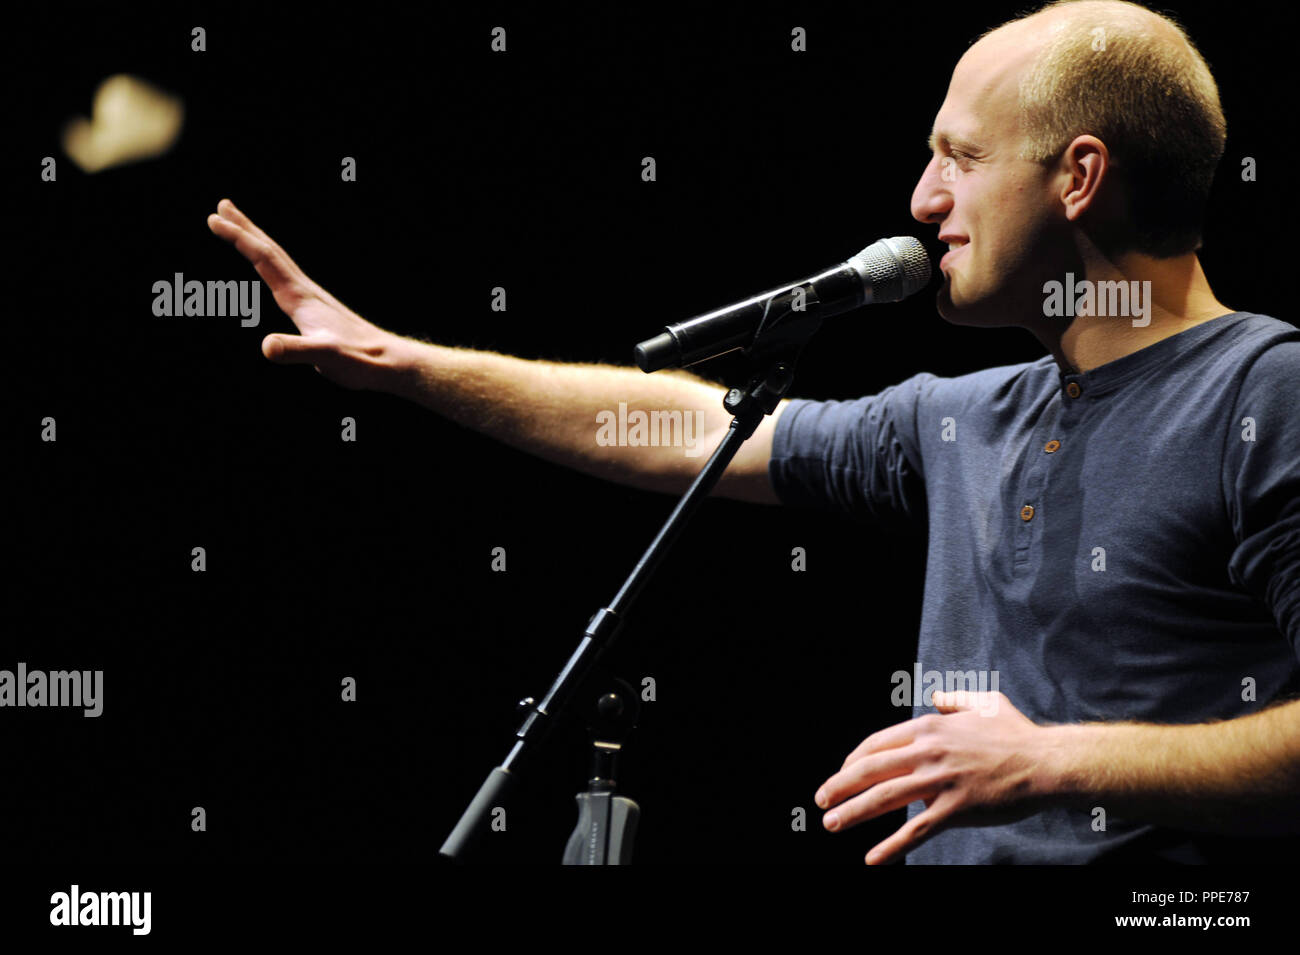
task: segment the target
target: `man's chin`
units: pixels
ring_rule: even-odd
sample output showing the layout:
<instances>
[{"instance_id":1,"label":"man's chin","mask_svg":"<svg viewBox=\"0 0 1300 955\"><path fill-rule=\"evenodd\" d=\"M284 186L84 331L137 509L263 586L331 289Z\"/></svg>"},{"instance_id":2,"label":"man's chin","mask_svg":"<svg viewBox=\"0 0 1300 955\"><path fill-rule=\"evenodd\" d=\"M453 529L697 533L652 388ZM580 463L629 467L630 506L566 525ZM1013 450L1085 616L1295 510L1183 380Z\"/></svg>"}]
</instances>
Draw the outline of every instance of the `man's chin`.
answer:
<instances>
[{"instance_id":1,"label":"man's chin","mask_svg":"<svg viewBox=\"0 0 1300 955\"><path fill-rule=\"evenodd\" d=\"M965 326L986 324L981 320L984 310L971 303L954 301L949 292L946 282L936 297L936 308L941 317L951 324Z\"/></svg>"},{"instance_id":2,"label":"man's chin","mask_svg":"<svg viewBox=\"0 0 1300 955\"><path fill-rule=\"evenodd\" d=\"M1003 296L996 297L988 295L976 298L966 295L954 296L951 284L952 276L945 276L945 280L936 297L936 308L942 318L951 324L962 326L997 327L1008 325L1007 316L1012 313L1006 306Z\"/></svg>"}]
</instances>

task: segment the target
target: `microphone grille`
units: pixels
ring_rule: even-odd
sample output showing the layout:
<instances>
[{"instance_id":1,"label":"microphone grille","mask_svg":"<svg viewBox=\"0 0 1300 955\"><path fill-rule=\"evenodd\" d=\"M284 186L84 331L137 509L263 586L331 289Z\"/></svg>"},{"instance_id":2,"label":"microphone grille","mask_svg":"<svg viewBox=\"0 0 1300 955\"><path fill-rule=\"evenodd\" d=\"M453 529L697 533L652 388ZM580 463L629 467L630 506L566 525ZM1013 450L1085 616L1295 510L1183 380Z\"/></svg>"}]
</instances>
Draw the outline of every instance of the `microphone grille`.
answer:
<instances>
[{"instance_id":1,"label":"microphone grille","mask_svg":"<svg viewBox=\"0 0 1300 955\"><path fill-rule=\"evenodd\" d=\"M867 288L866 303L895 302L911 295L925 287L931 279L931 263L923 244L915 237L901 236L878 240L849 260L849 264L858 272Z\"/></svg>"}]
</instances>

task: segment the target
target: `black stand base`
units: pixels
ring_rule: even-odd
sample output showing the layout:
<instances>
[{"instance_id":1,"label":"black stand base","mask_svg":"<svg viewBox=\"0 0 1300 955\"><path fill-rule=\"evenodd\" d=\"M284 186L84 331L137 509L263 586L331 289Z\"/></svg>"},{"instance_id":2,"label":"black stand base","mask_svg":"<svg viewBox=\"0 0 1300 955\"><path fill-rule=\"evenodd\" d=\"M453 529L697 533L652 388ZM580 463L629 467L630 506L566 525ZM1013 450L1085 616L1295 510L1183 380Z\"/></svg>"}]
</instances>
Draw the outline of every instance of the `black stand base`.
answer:
<instances>
[{"instance_id":1,"label":"black stand base","mask_svg":"<svg viewBox=\"0 0 1300 955\"><path fill-rule=\"evenodd\" d=\"M585 714L592 744L592 766L588 790L576 795L579 811L578 822L568 841L562 861L565 865L625 865L630 863L640 807L630 799L615 794L617 761L627 737L635 726L640 713L639 700L633 688L622 679L606 677L597 667L600 690L588 697L592 701Z\"/></svg>"}]
</instances>

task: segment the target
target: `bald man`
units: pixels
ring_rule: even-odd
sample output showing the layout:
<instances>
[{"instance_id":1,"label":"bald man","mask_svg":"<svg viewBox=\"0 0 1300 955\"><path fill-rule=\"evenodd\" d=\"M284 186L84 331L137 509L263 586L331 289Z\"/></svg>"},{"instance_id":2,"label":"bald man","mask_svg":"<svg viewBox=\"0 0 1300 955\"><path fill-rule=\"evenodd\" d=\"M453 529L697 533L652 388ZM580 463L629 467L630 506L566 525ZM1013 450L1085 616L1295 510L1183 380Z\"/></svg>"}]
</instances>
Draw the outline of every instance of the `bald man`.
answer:
<instances>
[{"instance_id":1,"label":"bald man","mask_svg":"<svg viewBox=\"0 0 1300 955\"><path fill-rule=\"evenodd\" d=\"M1271 317L1236 311L1217 301L1198 262L1203 212L1226 133L1216 85L1202 57L1177 25L1139 6L1110 0L1055 3L987 33L960 58L933 126L930 159L912 195L912 214L948 243L937 310L953 324L1025 327L1049 352L1039 361L944 380L925 373L857 401L784 400L737 456L714 493L751 502L836 510L859 520L900 522L929 540L917 673L938 675L904 697L914 717L868 736L815 792L825 826L835 832L907 806L907 823L867 853L866 863L1212 862L1272 858L1300 826L1300 426L1291 396L1300 377L1300 331ZM382 331L332 298L227 199L208 224L253 263L301 334L266 336L262 350L271 361L310 364L345 387L385 389L548 460L641 488L680 493L700 466L679 447L609 447L592 440L596 414L626 400L630 410L702 409L708 448L728 427L714 386L682 371L647 377L632 369L537 362L416 342Z\"/></svg>"}]
</instances>

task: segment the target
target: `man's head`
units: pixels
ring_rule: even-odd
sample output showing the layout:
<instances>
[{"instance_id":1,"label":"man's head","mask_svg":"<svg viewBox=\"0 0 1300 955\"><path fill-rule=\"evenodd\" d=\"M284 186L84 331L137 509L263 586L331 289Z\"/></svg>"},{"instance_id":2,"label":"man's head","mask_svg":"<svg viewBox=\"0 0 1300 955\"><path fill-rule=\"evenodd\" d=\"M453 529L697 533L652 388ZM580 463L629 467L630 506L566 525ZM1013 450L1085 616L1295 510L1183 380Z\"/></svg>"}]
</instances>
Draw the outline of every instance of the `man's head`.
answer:
<instances>
[{"instance_id":1,"label":"man's head","mask_svg":"<svg viewBox=\"0 0 1300 955\"><path fill-rule=\"evenodd\" d=\"M1025 316L1042 313L1042 284L1084 271L1084 250L1111 258L1131 252L1161 258L1187 255L1200 247L1201 222L1213 175L1224 148L1225 126L1216 85L1205 62L1176 24L1138 5L1117 0L1061 0L986 33L959 60L932 130L932 156L911 198L914 218L939 225L940 238L959 246L941 265L945 278L938 302L941 315L959 324L1021 324Z\"/></svg>"}]
</instances>

